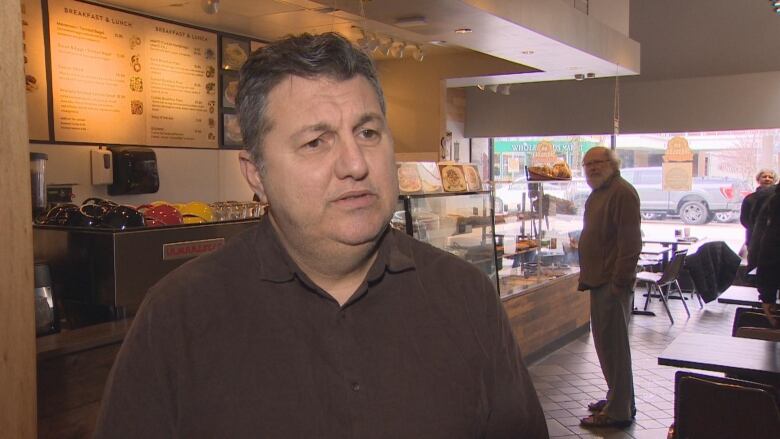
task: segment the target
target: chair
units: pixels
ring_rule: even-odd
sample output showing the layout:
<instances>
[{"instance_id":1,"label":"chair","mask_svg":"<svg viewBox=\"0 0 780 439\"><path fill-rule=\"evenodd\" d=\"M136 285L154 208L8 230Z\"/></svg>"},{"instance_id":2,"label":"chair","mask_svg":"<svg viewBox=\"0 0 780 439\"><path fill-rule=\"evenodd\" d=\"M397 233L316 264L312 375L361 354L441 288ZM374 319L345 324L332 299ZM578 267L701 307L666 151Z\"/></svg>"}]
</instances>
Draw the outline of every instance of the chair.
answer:
<instances>
[{"instance_id":1,"label":"chair","mask_svg":"<svg viewBox=\"0 0 780 439\"><path fill-rule=\"evenodd\" d=\"M767 318L762 311L755 308L749 308L741 307L736 309L732 330L732 336L757 339L771 341L780 341L780 330L773 328Z\"/></svg>"},{"instance_id":2,"label":"chair","mask_svg":"<svg viewBox=\"0 0 780 439\"><path fill-rule=\"evenodd\" d=\"M769 385L723 377L705 375L683 371L679 371L675 373L674 438L683 439L723 439L730 438L775 439L780 431L780 411L778 407L778 395L776 389Z\"/></svg>"},{"instance_id":3,"label":"chair","mask_svg":"<svg viewBox=\"0 0 780 439\"><path fill-rule=\"evenodd\" d=\"M671 260L664 269L662 273L658 273L643 271L637 273L636 278L637 282L644 282L647 286L647 294L644 309L646 312L653 290L657 291L660 298L664 306L672 324L674 323L673 317L668 305L668 300L672 292L672 286L675 286L687 314L690 318L690 313L679 285L677 279L684 262L687 250L678 250L674 254Z\"/></svg>"}]
</instances>

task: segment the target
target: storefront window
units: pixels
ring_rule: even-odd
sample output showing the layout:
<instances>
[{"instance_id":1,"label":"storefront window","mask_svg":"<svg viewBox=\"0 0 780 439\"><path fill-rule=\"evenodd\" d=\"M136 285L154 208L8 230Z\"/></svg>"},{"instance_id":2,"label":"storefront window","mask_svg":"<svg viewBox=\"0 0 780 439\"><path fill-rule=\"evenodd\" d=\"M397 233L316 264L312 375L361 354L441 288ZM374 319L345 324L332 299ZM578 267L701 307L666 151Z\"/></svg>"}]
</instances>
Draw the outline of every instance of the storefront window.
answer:
<instances>
[{"instance_id":1,"label":"storefront window","mask_svg":"<svg viewBox=\"0 0 780 439\"><path fill-rule=\"evenodd\" d=\"M698 239L725 241L735 252L739 252L744 242L744 229L739 221L741 204L744 197L756 189L755 175L761 169L778 170L780 157L780 129L718 132L666 133L616 136L616 150L621 161L621 175L635 187L640 197L643 235L647 237L665 239L686 233ZM582 156L593 146L611 144L610 136L580 136L493 138L491 142L496 234L503 247L499 273L501 295L507 295L559 275L578 265L577 242L582 226L582 210L590 191L581 169ZM528 183L524 169L533 163L534 152L540 141L552 142L557 160L566 162L572 170L572 180L565 182ZM680 189L669 185L671 168L686 171L684 178L677 175L678 183L688 180L691 186ZM669 147L670 141L675 138L683 140L690 154L676 155Z\"/></svg>"}]
</instances>

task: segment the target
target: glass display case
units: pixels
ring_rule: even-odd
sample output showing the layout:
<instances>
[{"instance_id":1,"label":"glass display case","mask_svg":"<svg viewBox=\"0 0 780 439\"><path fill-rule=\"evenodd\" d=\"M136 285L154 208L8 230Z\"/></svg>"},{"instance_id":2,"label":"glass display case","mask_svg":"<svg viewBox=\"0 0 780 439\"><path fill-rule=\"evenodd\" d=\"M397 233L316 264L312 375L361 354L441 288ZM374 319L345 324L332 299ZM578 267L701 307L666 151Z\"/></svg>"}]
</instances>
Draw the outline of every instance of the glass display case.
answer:
<instances>
[{"instance_id":1,"label":"glass display case","mask_svg":"<svg viewBox=\"0 0 780 439\"><path fill-rule=\"evenodd\" d=\"M454 254L477 266L492 279L496 280L497 249L492 210L490 191L461 193L444 193L400 195L396 211L391 221L392 226L409 234L417 239ZM500 252L500 241L497 248Z\"/></svg>"},{"instance_id":2,"label":"glass display case","mask_svg":"<svg viewBox=\"0 0 780 439\"><path fill-rule=\"evenodd\" d=\"M513 295L555 279L578 271L578 252L577 247L582 226L582 214L569 197L572 181L530 181L523 178L509 182L496 182L495 209L495 223L497 241L503 251L498 254L499 293L503 297Z\"/></svg>"}]
</instances>

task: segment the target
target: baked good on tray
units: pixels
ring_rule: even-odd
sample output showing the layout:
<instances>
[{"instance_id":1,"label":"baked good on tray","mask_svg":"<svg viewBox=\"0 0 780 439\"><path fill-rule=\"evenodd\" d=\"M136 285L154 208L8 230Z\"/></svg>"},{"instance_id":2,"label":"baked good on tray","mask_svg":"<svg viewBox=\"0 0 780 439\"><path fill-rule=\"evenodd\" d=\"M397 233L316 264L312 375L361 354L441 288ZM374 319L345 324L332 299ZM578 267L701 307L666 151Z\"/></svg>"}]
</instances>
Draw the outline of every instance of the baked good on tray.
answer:
<instances>
[{"instance_id":1,"label":"baked good on tray","mask_svg":"<svg viewBox=\"0 0 780 439\"><path fill-rule=\"evenodd\" d=\"M463 171L462 166L458 165L440 165L440 170L444 191L449 192L462 192L467 190L466 180Z\"/></svg>"}]
</instances>

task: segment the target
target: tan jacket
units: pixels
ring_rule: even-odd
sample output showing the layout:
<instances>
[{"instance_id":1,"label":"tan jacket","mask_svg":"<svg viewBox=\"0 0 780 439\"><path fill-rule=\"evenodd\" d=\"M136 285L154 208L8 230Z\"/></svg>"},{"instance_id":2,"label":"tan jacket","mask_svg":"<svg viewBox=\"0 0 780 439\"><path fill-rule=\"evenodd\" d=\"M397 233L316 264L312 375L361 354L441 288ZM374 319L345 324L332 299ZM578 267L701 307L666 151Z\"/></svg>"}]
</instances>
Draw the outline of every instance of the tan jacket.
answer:
<instances>
[{"instance_id":1,"label":"tan jacket","mask_svg":"<svg viewBox=\"0 0 780 439\"><path fill-rule=\"evenodd\" d=\"M583 228L579 245L580 272L579 289L585 290L610 283L610 291L614 293L632 290L635 279L636 266L642 245L641 234L640 200L634 187L621 177L618 170L600 189L594 190L586 201L583 222Z\"/></svg>"}]
</instances>

